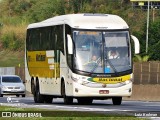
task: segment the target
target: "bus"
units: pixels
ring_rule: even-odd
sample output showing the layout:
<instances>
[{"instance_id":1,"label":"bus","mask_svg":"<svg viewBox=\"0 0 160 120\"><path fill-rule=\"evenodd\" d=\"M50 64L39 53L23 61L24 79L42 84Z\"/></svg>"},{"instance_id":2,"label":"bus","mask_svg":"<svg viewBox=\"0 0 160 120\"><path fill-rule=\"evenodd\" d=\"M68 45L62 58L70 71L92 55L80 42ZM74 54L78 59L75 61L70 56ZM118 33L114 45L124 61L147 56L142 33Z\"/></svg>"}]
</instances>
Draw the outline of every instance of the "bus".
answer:
<instances>
[{"instance_id":1,"label":"bus","mask_svg":"<svg viewBox=\"0 0 160 120\"><path fill-rule=\"evenodd\" d=\"M52 103L53 98L63 98L65 104L73 104L73 100L77 99L78 104L92 104L93 100L99 100L112 99L113 105L121 105L122 101L122 97L127 96L131 96L132 92L133 75L132 56L132 51L134 51L134 54L138 54L140 48L138 39L134 36L130 34L129 28L126 22L120 17L116 15L108 14L97 14L87 13L85 14L70 14L58 16L53 17L48 19L41 22L29 24L27 28L26 40L25 59L25 70L26 88L29 92L33 94L34 100L37 103ZM131 37L133 40L134 46L133 50L131 50ZM108 54L114 54L115 58L110 58Z\"/></svg>"}]
</instances>

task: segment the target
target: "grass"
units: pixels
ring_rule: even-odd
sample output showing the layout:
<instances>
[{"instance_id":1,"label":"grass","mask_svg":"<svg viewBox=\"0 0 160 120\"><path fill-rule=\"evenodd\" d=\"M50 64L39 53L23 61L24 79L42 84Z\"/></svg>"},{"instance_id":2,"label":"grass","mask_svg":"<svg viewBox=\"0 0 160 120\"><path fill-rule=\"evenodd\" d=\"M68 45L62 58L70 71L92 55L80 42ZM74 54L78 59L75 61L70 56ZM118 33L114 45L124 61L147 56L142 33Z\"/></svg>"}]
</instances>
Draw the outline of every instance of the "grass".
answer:
<instances>
[{"instance_id":1,"label":"grass","mask_svg":"<svg viewBox=\"0 0 160 120\"><path fill-rule=\"evenodd\" d=\"M31 113L36 113L40 112L42 115L42 117L32 118L33 117L27 118L28 117L24 118L16 117L8 118L0 117L0 119L3 120L20 120L24 119L28 120L26 119L33 120L83 120L81 119L86 120L122 120L120 119L127 120L147 120L143 118L139 118L128 116L125 117L125 116L120 117L120 115L113 113L115 114L104 114L89 112L70 111L51 111L51 110L49 111L45 109L28 108L21 108L5 106L0 106L0 116L1 116L2 113L1 112L3 112L7 111L8 112L12 112L28 114L28 112ZM43 112L46 116L47 117L43 117ZM51 116L53 117L50 117Z\"/></svg>"},{"instance_id":2,"label":"grass","mask_svg":"<svg viewBox=\"0 0 160 120\"><path fill-rule=\"evenodd\" d=\"M0 51L0 58L1 56L0 63L0 67L14 67L19 65L20 64L23 68L24 64L24 51L19 51L21 52L17 51L13 51L4 50Z\"/></svg>"}]
</instances>

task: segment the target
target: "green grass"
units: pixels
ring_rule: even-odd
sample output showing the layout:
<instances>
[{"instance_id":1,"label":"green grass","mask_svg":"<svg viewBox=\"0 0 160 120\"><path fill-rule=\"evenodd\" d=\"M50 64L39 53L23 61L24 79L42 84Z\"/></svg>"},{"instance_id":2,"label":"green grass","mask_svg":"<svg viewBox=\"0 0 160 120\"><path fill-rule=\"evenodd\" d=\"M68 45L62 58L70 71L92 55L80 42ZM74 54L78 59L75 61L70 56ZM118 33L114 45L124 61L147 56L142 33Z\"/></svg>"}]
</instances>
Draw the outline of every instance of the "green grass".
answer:
<instances>
[{"instance_id":1,"label":"green grass","mask_svg":"<svg viewBox=\"0 0 160 120\"><path fill-rule=\"evenodd\" d=\"M4 118L0 117L1 120L20 120L24 119L28 120L26 119L33 120L83 120L81 119L86 120L123 120L121 119L126 120L146 120L148 119L140 118L139 118L128 116L125 117L125 116L120 117L120 113L119 115L115 113L111 114L104 114L89 112L85 112L73 111L69 112L71 111L53 111L44 109L28 108L21 108L5 106L0 106L0 115L2 111L3 112L6 112L4 111L10 112L11 110L12 114L14 112L18 112L22 113L25 112L23 113L32 112L30 113L38 112L42 113L42 117L34 118L20 118L16 117L10 118ZM50 117L43 117L43 112L45 112L45 115ZM49 116L52 115L52 117Z\"/></svg>"},{"instance_id":2,"label":"green grass","mask_svg":"<svg viewBox=\"0 0 160 120\"><path fill-rule=\"evenodd\" d=\"M20 63L23 68L24 64L24 52L23 51L19 52L20 51L13 51L3 50L1 51L0 52L0 59L1 57L0 62L0 67L14 67L19 65Z\"/></svg>"}]
</instances>

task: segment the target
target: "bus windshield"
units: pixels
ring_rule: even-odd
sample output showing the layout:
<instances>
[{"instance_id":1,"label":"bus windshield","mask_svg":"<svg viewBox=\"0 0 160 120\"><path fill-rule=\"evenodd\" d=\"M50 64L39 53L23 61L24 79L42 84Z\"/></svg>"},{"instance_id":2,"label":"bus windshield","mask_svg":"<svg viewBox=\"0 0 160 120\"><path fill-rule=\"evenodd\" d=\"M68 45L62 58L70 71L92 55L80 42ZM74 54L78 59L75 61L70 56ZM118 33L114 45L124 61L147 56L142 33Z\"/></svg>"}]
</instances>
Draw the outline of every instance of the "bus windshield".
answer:
<instances>
[{"instance_id":1,"label":"bus windshield","mask_svg":"<svg viewBox=\"0 0 160 120\"><path fill-rule=\"evenodd\" d=\"M114 31L110 32L106 31L80 31L76 30L74 31L73 31L74 51L74 68L81 71L92 73L114 73L123 72L131 69L132 68L131 63L130 45L130 41L129 32L127 31Z\"/></svg>"}]
</instances>

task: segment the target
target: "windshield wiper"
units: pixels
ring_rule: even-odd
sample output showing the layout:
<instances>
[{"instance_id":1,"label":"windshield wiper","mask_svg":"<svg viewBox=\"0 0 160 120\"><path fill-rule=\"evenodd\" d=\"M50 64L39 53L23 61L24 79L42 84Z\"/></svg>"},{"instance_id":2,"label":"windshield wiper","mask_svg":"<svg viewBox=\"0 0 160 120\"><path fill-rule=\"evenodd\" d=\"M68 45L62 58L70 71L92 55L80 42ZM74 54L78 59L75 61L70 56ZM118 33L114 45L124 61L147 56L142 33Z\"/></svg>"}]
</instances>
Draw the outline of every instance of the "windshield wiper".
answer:
<instances>
[{"instance_id":1,"label":"windshield wiper","mask_svg":"<svg viewBox=\"0 0 160 120\"><path fill-rule=\"evenodd\" d=\"M98 67L101 61L101 59L100 57L97 61L97 63L96 63L91 71L91 73L95 71Z\"/></svg>"},{"instance_id":2,"label":"windshield wiper","mask_svg":"<svg viewBox=\"0 0 160 120\"><path fill-rule=\"evenodd\" d=\"M106 60L113 69L116 75L120 75L119 74L114 66L109 59L108 60L106 57L105 62Z\"/></svg>"}]
</instances>

